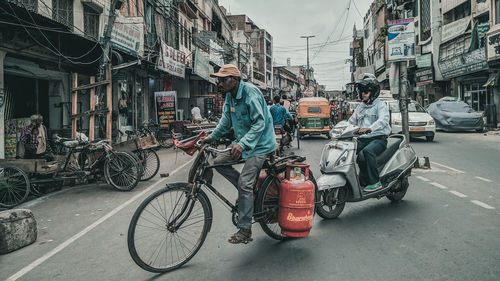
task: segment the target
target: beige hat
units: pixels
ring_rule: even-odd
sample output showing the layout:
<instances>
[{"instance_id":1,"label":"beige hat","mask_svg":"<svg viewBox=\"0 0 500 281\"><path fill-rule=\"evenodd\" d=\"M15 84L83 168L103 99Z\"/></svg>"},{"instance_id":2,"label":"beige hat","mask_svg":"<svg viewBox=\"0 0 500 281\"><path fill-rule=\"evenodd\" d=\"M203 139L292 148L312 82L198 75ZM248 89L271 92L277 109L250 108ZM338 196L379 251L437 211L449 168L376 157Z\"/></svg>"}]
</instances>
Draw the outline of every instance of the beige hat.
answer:
<instances>
[{"instance_id":1,"label":"beige hat","mask_svg":"<svg viewBox=\"0 0 500 281\"><path fill-rule=\"evenodd\" d=\"M211 77L229 77L227 76L239 77L241 76L240 72L237 67L231 64L226 64L221 67L217 73L210 74Z\"/></svg>"}]
</instances>

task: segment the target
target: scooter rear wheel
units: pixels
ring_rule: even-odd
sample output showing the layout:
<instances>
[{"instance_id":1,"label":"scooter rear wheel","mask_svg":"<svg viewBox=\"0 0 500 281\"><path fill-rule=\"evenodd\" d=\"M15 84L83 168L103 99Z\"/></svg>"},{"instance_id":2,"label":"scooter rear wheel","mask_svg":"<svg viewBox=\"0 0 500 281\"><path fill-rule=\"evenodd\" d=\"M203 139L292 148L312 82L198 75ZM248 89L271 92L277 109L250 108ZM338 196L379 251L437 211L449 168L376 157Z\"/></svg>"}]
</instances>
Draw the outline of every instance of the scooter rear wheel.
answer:
<instances>
[{"instance_id":1,"label":"scooter rear wheel","mask_svg":"<svg viewBox=\"0 0 500 281\"><path fill-rule=\"evenodd\" d=\"M398 202L402 200L406 193L409 186L408 177L403 177L405 178L401 179L399 184L400 186L396 191L391 194L386 196L387 198L393 202Z\"/></svg>"}]
</instances>

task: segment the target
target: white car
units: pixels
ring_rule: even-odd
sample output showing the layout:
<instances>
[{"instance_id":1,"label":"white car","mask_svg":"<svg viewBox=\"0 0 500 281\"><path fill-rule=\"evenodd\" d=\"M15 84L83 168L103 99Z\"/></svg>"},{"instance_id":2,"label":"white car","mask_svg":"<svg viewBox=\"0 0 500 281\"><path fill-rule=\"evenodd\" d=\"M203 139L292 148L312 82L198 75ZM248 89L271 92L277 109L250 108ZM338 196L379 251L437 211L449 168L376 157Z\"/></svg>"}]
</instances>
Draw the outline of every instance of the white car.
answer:
<instances>
[{"instance_id":1,"label":"white car","mask_svg":"<svg viewBox=\"0 0 500 281\"><path fill-rule=\"evenodd\" d=\"M415 101L410 101L408 105L409 117L409 129L410 137L425 137L427 141L431 142L434 138L436 130L435 120L432 118L422 106ZM399 107L399 100L384 100L388 103L391 114L391 121L392 133L396 134L402 132L402 119Z\"/></svg>"}]
</instances>

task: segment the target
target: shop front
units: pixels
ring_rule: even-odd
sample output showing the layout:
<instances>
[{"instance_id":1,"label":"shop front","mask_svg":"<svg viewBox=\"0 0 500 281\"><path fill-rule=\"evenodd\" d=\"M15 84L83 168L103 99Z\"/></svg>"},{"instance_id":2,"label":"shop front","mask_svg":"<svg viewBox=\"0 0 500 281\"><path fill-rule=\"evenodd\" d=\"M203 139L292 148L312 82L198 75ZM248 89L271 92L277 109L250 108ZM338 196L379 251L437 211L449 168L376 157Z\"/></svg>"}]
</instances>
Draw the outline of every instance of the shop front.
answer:
<instances>
[{"instance_id":1,"label":"shop front","mask_svg":"<svg viewBox=\"0 0 500 281\"><path fill-rule=\"evenodd\" d=\"M3 113L4 135L3 139L5 144L4 149L6 159L11 159L16 157L17 146L23 127L30 125L30 116L34 114L41 114L44 119L44 124L48 130L49 137L54 133L59 133L68 136L70 133L70 125L69 114L70 106L69 97L63 94L69 92L69 74L64 72L48 70L40 68L39 64L15 57L9 54L4 57L3 68L4 77L3 96Z\"/></svg>"}]
</instances>

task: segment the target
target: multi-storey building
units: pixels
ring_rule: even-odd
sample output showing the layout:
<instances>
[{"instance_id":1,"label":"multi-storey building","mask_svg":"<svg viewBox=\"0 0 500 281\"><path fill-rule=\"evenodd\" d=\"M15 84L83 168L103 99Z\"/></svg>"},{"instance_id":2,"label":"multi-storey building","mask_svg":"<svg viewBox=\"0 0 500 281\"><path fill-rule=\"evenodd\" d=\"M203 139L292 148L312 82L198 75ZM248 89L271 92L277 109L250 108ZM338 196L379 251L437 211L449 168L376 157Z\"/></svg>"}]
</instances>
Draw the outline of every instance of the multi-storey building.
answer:
<instances>
[{"instance_id":1,"label":"multi-storey building","mask_svg":"<svg viewBox=\"0 0 500 281\"><path fill-rule=\"evenodd\" d=\"M252 47L254 56L253 75L250 80L258 87L261 89L264 95L269 96L272 94L273 84L273 41L272 37L265 29L261 29L246 15L231 15L227 17L232 24L232 30L243 30L249 38L250 43Z\"/></svg>"}]
</instances>

